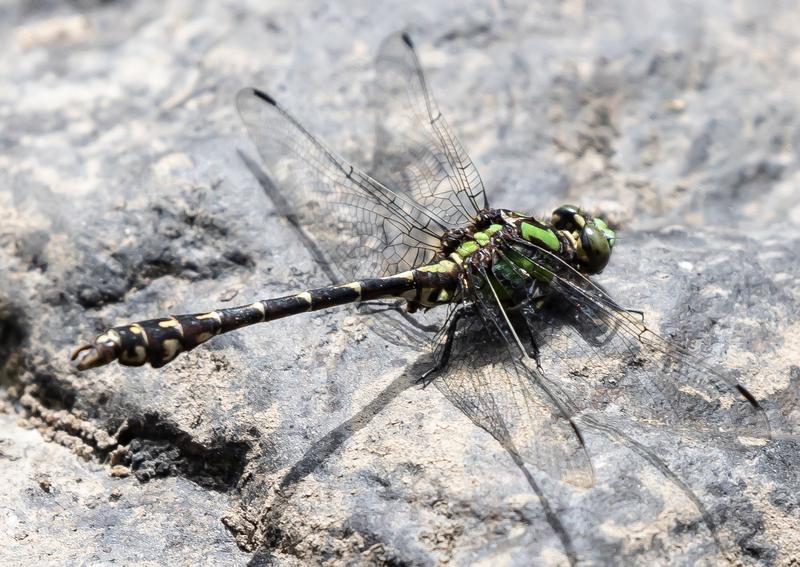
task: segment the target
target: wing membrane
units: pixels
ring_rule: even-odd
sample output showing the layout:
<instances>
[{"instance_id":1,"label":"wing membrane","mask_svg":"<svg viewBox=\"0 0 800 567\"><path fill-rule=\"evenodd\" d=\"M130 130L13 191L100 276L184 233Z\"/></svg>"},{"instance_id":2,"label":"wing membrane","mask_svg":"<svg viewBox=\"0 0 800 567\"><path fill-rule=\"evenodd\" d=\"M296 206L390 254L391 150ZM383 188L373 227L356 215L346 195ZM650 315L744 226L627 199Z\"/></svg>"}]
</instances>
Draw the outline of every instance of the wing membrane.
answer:
<instances>
[{"instance_id":1,"label":"wing membrane","mask_svg":"<svg viewBox=\"0 0 800 567\"><path fill-rule=\"evenodd\" d=\"M440 243L440 236L447 227L444 222L407 195L394 192L332 152L306 130L299 122L268 95L248 87L237 94L237 108L267 168L279 186L290 210L281 212L295 218L320 247L325 256L346 279L400 272L425 263L433 257Z\"/></svg>"},{"instance_id":2,"label":"wing membrane","mask_svg":"<svg viewBox=\"0 0 800 567\"><path fill-rule=\"evenodd\" d=\"M376 60L376 75L373 102L378 117L372 176L366 174L332 152L268 95L255 89L244 89L236 96L239 113L287 206L282 213L294 219L317 245L328 263L345 279L400 272L428 262L434 255L446 230L470 221L480 209L487 206L484 187L476 168L440 113L408 36L398 33L384 41Z\"/></svg>"},{"instance_id":3,"label":"wing membrane","mask_svg":"<svg viewBox=\"0 0 800 567\"><path fill-rule=\"evenodd\" d=\"M448 367L434 382L439 390L477 425L488 432L506 449L521 457L526 462L552 477L576 486L587 487L594 483L594 475L590 459L576 425L567 415L568 411L553 391L546 389L536 368L527 363L513 344L513 340L501 313L502 307L491 298L480 299L477 289L474 294L476 315L458 317ZM444 333L439 336L439 344L436 352L440 357L446 340ZM473 278L473 286L480 286L479 278Z\"/></svg>"},{"instance_id":4,"label":"wing membrane","mask_svg":"<svg viewBox=\"0 0 800 567\"><path fill-rule=\"evenodd\" d=\"M559 376L559 384L568 394L580 411L592 412L601 409L650 423L683 427L698 432L766 437L771 435L769 423L761 406L742 384L673 342L667 340L648 328L641 318L619 306L604 290L580 274L562 260L543 249L519 239L517 245L528 249L527 257L552 276L548 287L555 300L536 308L529 306L520 311L526 330L537 344L540 361L549 376Z\"/></svg>"},{"instance_id":5,"label":"wing membrane","mask_svg":"<svg viewBox=\"0 0 800 567\"><path fill-rule=\"evenodd\" d=\"M371 172L394 189L407 193L417 202L452 226L463 224L473 218L480 209L488 207L485 190L479 173L468 155L445 121L428 86L413 45L407 34L399 33L388 37L382 44L375 62L376 76L371 102L376 112L376 143Z\"/></svg>"}]
</instances>

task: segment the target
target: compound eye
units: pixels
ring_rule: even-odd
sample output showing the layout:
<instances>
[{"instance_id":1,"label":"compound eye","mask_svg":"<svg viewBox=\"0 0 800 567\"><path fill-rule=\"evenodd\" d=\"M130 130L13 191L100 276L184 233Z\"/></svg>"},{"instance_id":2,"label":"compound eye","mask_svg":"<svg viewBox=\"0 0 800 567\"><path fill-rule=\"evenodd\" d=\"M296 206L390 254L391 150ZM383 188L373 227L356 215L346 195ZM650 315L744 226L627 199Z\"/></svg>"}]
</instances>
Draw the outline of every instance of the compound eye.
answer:
<instances>
[{"instance_id":1,"label":"compound eye","mask_svg":"<svg viewBox=\"0 0 800 567\"><path fill-rule=\"evenodd\" d=\"M605 236L608 242L610 248L614 249L613 248L616 241L616 236L615 231L608 227L606 222L599 218L594 218L592 221L596 228L600 230Z\"/></svg>"},{"instance_id":2,"label":"compound eye","mask_svg":"<svg viewBox=\"0 0 800 567\"><path fill-rule=\"evenodd\" d=\"M586 271L591 274L596 274L601 272L607 264L610 258L611 250L608 240L603 232L591 224L587 224L581 232L580 241L580 246L586 261Z\"/></svg>"},{"instance_id":3,"label":"compound eye","mask_svg":"<svg viewBox=\"0 0 800 567\"><path fill-rule=\"evenodd\" d=\"M578 218L583 219L579 208L573 205L563 205L554 211L551 218L551 224L558 230L565 230L572 231L578 224Z\"/></svg>"}]
</instances>

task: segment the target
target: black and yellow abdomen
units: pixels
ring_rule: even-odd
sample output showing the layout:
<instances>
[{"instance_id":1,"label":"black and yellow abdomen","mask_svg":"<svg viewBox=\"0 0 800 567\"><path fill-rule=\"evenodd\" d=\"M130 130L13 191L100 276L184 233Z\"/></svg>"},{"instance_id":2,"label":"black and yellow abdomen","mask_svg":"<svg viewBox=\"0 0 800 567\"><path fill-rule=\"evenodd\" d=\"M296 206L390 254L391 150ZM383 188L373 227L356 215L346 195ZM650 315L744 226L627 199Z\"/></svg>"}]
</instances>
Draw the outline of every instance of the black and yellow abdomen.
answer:
<instances>
[{"instance_id":1,"label":"black and yellow abdomen","mask_svg":"<svg viewBox=\"0 0 800 567\"><path fill-rule=\"evenodd\" d=\"M457 266L451 262L446 261L386 277L365 279L341 285L315 289L284 297L258 301L248 305L211 311L206 313L181 315L142 321L108 329L96 337L94 341L75 350L72 355L78 369L83 370L104 365L116 360L126 366L140 366L147 363L157 368L167 364L179 354L191 350L215 336L247 326L298 314L360 301L366 301L384 298L403 298L414 308L420 305L430 307L449 301L457 286Z\"/></svg>"}]
</instances>

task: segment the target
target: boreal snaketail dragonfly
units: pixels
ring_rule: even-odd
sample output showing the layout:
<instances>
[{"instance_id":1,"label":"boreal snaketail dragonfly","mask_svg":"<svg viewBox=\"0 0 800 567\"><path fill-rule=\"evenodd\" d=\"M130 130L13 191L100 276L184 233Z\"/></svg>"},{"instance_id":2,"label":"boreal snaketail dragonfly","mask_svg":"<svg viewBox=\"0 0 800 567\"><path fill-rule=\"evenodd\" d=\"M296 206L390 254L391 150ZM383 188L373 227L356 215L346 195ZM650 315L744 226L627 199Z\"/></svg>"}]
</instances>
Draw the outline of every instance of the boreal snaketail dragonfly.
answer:
<instances>
[{"instance_id":1,"label":"boreal snaketail dragonfly","mask_svg":"<svg viewBox=\"0 0 800 567\"><path fill-rule=\"evenodd\" d=\"M434 362L422 380L431 381L474 421L545 473L577 485L591 485L593 472L579 425L585 415L603 415L605 420L632 419L645 424L666 424L714 434L769 436L769 424L756 398L735 379L648 329L641 313L624 308L589 277L600 273L608 264L617 236L606 222L573 205L560 206L548 220L510 210L490 208L479 172L438 110L408 34L395 34L383 42L376 60L376 83L372 101L377 117L377 137L370 175L330 151L270 95L250 87L237 93L238 111L292 215L316 243L343 283L232 308L141 321L108 329L71 355L80 371L117 361L123 365L160 367L215 336L258 323L355 302L392 299L404 302L406 313L437 308L447 314L439 332L429 342Z\"/></svg>"}]
</instances>

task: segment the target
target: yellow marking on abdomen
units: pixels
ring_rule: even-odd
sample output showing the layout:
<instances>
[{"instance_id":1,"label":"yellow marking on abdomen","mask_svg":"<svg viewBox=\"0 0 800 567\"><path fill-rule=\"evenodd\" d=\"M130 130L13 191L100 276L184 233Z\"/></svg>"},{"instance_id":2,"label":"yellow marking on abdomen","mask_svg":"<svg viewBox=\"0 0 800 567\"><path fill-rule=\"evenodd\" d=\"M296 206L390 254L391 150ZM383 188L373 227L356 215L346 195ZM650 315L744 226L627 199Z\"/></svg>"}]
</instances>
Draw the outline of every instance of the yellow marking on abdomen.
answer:
<instances>
[{"instance_id":1,"label":"yellow marking on abdomen","mask_svg":"<svg viewBox=\"0 0 800 567\"><path fill-rule=\"evenodd\" d=\"M197 344L199 344L205 342L214 336L214 333L204 332L199 334L196 337Z\"/></svg>"},{"instance_id":2,"label":"yellow marking on abdomen","mask_svg":"<svg viewBox=\"0 0 800 567\"><path fill-rule=\"evenodd\" d=\"M361 282L353 282L351 283L345 284L340 287L343 287L351 289L357 293L360 299L362 292L362 287L360 283Z\"/></svg>"},{"instance_id":3,"label":"yellow marking on abdomen","mask_svg":"<svg viewBox=\"0 0 800 567\"><path fill-rule=\"evenodd\" d=\"M118 346L121 346L121 338L118 332L112 329L101 334L96 337L95 342L100 343L104 343L108 341L113 343Z\"/></svg>"},{"instance_id":4,"label":"yellow marking on abdomen","mask_svg":"<svg viewBox=\"0 0 800 567\"><path fill-rule=\"evenodd\" d=\"M201 315L197 316L196 319L200 320L211 319L215 319L220 325L221 323L221 317L217 311L211 311L211 312Z\"/></svg>"},{"instance_id":5,"label":"yellow marking on abdomen","mask_svg":"<svg viewBox=\"0 0 800 567\"><path fill-rule=\"evenodd\" d=\"M170 361L179 353L182 348L181 343L176 339L167 339L162 342L162 346L164 353L164 362Z\"/></svg>"},{"instance_id":6,"label":"yellow marking on abdomen","mask_svg":"<svg viewBox=\"0 0 800 567\"><path fill-rule=\"evenodd\" d=\"M249 306L250 308L258 310L261 314L261 319L263 322L266 318L266 311L265 307L261 301L257 301Z\"/></svg>"},{"instance_id":7,"label":"yellow marking on abdomen","mask_svg":"<svg viewBox=\"0 0 800 567\"><path fill-rule=\"evenodd\" d=\"M312 298L309 292L303 292L301 293L296 295L295 297L299 299L301 299L308 304L309 309L311 308L312 304Z\"/></svg>"},{"instance_id":8,"label":"yellow marking on abdomen","mask_svg":"<svg viewBox=\"0 0 800 567\"><path fill-rule=\"evenodd\" d=\"M128 326L129 331L136 335L140 335L142 338L146 347L148 344L148 339L147 335L142 327L138 323L134 323Z\"/></svg>"},{"instance_id":9,"label":"yellow marking on abdomen","mask_svg":"<svg viewBox=\"0 0 800 567\"><path fill-rule=\"evenodd\" d=\"M146 359L146 352L143 346L139 345L134 348L134 355L130 357L128 351L123 351L120 357L120 361L127 363L131 363L138 364L144 363Z\"/></svg>"},{"instance_id":10,"label":"yellow marking on abdomen","mask_svg":"<svg viewBox=\"0 0 800 567\"><path fill-rule=\"evenodd\" d=\"M181 322L174 318L168 320L159 322L159 327L164 328L171 328L176 327L181 337L184 337L184 333Z\"/></svg>"}]
</instances>

